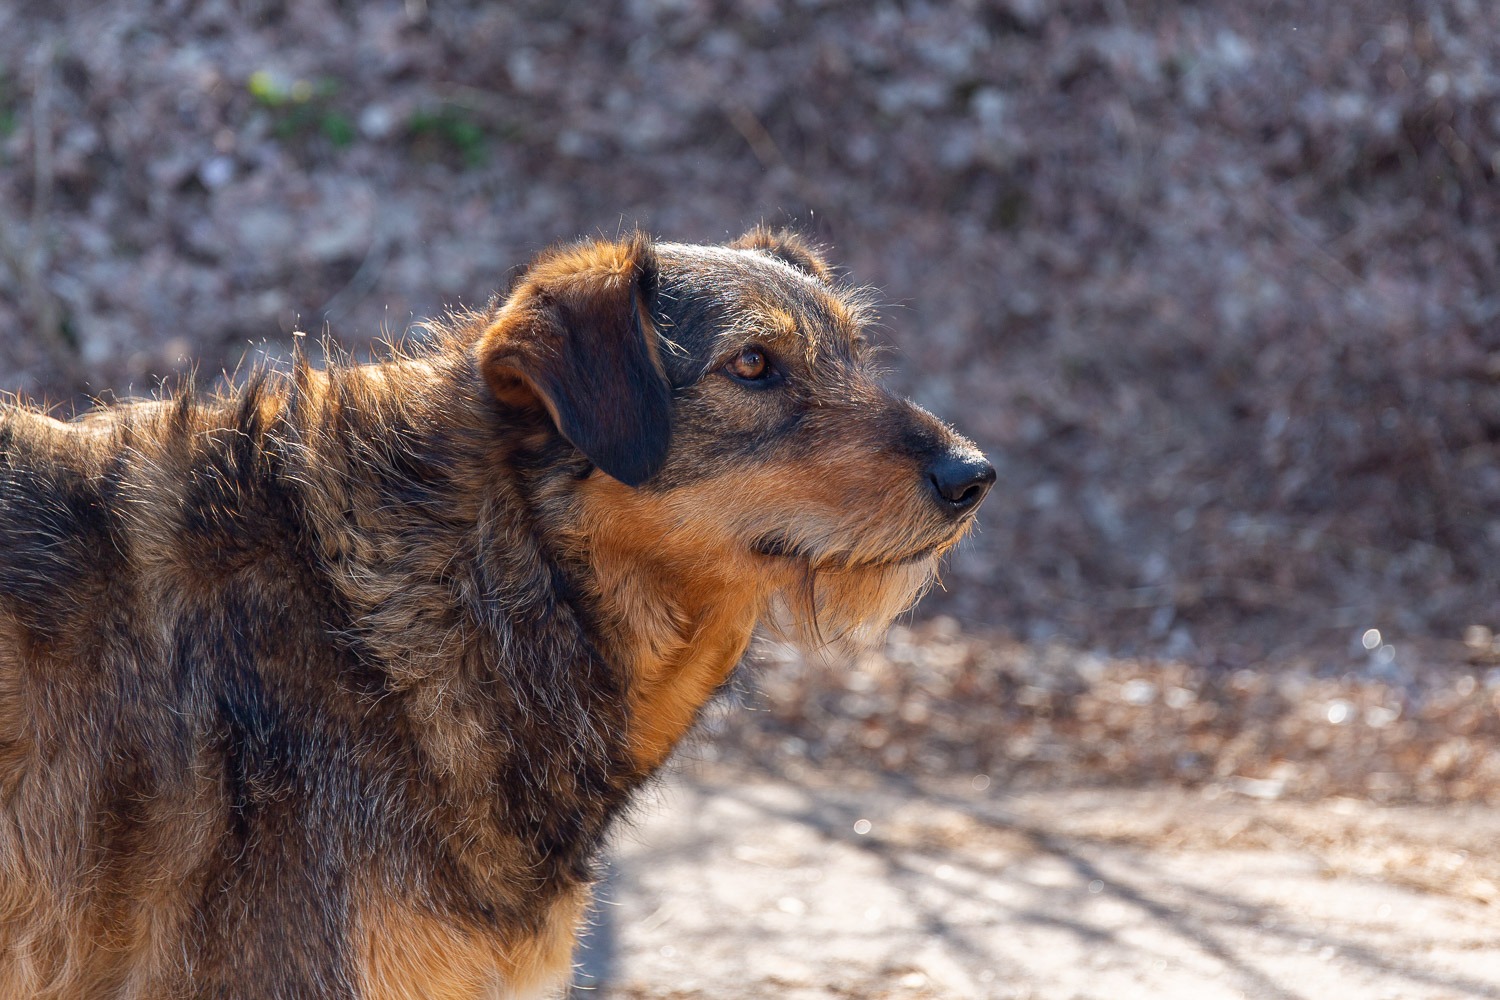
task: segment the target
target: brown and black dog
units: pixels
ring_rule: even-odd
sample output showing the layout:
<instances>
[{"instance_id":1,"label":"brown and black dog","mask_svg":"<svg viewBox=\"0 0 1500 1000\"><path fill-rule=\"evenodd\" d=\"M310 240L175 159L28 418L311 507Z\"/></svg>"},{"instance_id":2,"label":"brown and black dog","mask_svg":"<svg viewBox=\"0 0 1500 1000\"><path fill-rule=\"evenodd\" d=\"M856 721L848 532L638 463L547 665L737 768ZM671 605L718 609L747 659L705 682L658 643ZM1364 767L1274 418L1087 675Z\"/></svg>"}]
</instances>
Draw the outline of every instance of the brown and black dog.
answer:
<instances>
[{"instance_id":1,"label":"brown and black dog","mask_svg":"<svg viewBox=\"0 0 1500 1000\"><path fill-rule=\"evenodd\" d=\"M533 997L565 980L600 841L633 792L661 766L776 606L819 637L879 630L921 593L941 556L964 534L995 473L970 442L878 384L863 337L866 307L797 236L758 230L727 247L655 243L644 237L578 244L542 254L503 301L433 326L423 344L376 364L260 370L238 387L107 407L66 423L22 407L0 407L0 998L264 1000Z\"/></svg>"}]
</instances>

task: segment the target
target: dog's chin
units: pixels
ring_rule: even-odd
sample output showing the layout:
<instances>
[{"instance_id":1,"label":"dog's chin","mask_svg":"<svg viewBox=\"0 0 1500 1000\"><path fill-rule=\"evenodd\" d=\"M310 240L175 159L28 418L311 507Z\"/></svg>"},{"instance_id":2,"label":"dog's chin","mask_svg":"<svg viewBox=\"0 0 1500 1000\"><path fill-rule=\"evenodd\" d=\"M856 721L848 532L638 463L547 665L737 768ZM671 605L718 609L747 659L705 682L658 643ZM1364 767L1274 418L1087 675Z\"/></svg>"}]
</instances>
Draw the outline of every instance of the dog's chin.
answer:
<instances>
[{"instance_id":1,"label":"dog's chin","mask_svg":"<svg viewBox=\"0 0 1500 1000\"><path fill-rule=\"evenodd\" d=\"M888 561L851 564L815 559L809 556L784 557L793 560L793 580L781 592L770 622L773 631L813 648L833 645L851 651L878 643L894 619L909 608L932 586L944 546L934 546L919 552L898 556Z\"/></svg>"}]
</instances>

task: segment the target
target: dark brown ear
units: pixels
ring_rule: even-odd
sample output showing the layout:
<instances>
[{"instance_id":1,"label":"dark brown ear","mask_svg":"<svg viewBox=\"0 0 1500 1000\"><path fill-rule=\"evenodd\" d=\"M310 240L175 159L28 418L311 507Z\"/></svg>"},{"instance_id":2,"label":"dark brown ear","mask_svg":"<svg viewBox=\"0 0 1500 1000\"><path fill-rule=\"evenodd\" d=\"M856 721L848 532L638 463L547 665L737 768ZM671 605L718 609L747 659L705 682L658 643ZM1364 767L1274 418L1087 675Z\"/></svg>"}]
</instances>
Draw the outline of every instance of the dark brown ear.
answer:
<instances>
[{"instance_id":1,"label":"dark brown ear","mask_svg":"<svg viewBox=\"0 0 1500 1000\"><path fill-rule=\"evenodd\" d=\"M498 398L515 406L538 402L547 409L560 433L607 474L633 487L651 477L665 460L670 438L670 388L657 356L657 335L650 321L648 304L655 286L656 260L648 237L639 234L619 243L600 241L549 251L532 264L477 344L477 360L485 379Z\"/></svg>"},{"instance_id":2,"label":"dark brown ear","mask_svg":"<svg viewBox=\"0 0 1500 1000\"><path fill-rule=\"evenodd\" d=\"M773 230L763 225L759 225L728 245L733 249L761 250L825 283L832 283L834 277L832 269L820 254L799 234L785 229Z\"/></svg>"}]
</instances>

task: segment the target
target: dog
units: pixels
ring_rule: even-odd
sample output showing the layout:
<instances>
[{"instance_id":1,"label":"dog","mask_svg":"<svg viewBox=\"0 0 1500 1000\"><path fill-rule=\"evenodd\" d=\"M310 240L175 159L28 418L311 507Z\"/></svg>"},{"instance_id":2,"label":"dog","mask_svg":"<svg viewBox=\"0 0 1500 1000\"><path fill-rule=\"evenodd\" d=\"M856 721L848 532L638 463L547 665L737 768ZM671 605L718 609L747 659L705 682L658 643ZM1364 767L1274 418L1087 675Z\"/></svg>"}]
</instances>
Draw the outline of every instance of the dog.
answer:
<instances>
[{"instance_id":1,"label":"dog","mask_svg":"<svg viewBox=\"0 0 1500 1000\"><path fill-rule=\"evenodd\" d=\"M796 234L759 228L722 247L658 243L644 235L586 241L546 251L485 309L451 314L381 362L310 364L305 350L209 393L187 387L60 421L20 404L0 406L0 997L256 1000L424 1000L545 996L565 982L601 843L633 793L657 771L743 657L759 624L774 619L818 642L878 633L927 587L942 556L964 535L996 474L977 448L936 418L881 386L867 343L868 297L841 284L820 252Z\"/></svg>"}]
</instances>

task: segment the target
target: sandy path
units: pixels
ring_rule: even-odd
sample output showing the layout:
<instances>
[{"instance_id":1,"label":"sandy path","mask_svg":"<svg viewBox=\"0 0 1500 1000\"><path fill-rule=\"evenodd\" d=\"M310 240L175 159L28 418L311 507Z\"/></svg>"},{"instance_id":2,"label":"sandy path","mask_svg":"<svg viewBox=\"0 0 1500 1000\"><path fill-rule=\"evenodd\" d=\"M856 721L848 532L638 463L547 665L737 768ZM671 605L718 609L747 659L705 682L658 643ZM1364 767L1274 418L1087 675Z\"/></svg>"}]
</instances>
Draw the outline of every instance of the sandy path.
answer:
<instances>
[{"instance_id":1,"label":"sandy path","mask_svg":"<svg viewBox=\"0 0 1500 1000\"><path fill-rule=\"evenodd\" d=\"M827 998L1180 998L1184 1000L1330 998L1500 998L1500 829L1497 810L1384 809L1349 800L1299 805L1169 790L1066 791L1012 795L968 783L915 786L842 775L794 785L720 768L682 775L664 786L619 845L601 921L583 963L602 997Z\"/></svg>"}]
</instances>

